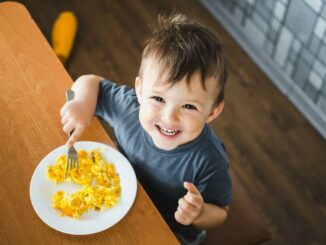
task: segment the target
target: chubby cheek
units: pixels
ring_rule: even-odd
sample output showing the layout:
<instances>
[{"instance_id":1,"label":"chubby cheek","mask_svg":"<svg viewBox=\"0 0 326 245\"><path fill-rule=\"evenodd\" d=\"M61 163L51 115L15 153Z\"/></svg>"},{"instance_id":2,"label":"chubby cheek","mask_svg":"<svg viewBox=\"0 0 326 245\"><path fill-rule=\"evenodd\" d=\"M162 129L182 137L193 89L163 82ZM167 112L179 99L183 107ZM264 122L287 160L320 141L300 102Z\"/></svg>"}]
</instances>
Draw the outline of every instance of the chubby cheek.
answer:
<instances>
[{"instance_id":1,"label":"chubby cheek","mask_svg":"<svg viewBox=\"0 0 326 245\"><path fill-rule=\"evenodd\" d=\"M184 118L184 120L185 123L183 124L184 126L185 131L186 131L190 134L198 134L198 132L200 133L203 128L205 124L205 121L203 120L201 120L195 117L188 117Z\"/></svg>"},{"instance_id":2,"label":"chubby cheek","mask_svg":"<svg viewBox=\"0 0 326 245\"><path fill-rule=\"evenodd\" d=\"M154 107L148 106L141 106L140 108L139 117L141 124L146 127L147 125L147 127L154 122L155 117L156 115L155 111L156 111Z\"/></svg>"}]
</instances>

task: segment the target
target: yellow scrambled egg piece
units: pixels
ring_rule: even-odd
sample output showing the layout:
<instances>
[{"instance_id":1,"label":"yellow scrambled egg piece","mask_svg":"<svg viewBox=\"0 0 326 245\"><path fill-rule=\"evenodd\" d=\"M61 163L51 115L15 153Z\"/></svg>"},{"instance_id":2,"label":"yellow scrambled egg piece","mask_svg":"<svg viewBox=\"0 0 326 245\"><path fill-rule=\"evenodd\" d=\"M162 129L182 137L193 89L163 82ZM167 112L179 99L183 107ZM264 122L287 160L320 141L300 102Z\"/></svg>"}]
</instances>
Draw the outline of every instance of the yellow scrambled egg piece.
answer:
<instances>
[{"instance_id":1,"label":"yellow scrambled egg piece","mask_svg":"<svg viewBox=\"0 0 326 245\"><path fill-rule=\"evenodd\" d=\"M67 160L67 155L62 155L57 158L55 164L48 167L47 172L47 177L57 184L63 181L74 182L82 186L81 190L71 194L66 193L62 190L58 191L52 196L53 208L60 211L62 216L69 216L77 219L84 213L91 209L99 211L103 208L110 208L116 205L119 201L121 193L120 178L112 163L108 163L102 156L99 150L93 150L89 152L83 150L79 150L78 153L79 166L78 170L74 168L70 171L67 179L65 180L65 175Z\"/></svg>"}]
</instances>

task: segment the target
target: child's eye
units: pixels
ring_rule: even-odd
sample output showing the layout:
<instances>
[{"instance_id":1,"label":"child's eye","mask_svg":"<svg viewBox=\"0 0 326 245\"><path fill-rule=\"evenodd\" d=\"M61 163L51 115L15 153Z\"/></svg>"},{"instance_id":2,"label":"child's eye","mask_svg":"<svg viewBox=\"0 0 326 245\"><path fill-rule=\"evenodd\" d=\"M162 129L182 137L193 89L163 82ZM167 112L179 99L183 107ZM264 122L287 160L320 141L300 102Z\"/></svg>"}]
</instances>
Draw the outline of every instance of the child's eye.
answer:
<instances>
[{"instance_id":1,"label":"child's eye","mask_svg":"<svg viewBox=\"0 0 326 245\"><path fill-rule=\"evenodd\" d=\"M158 102L163 102L164 101L162 97L156 96L155 96L151 97L151 98Z\"/></svg>"},{"instance_id":2,"label":"child's eye","mask_svg":"<svg viewBox=\"0 0 326 245\"><path fill-rule=\"evenodd\" d=\"M182 107L189 110L196 110L198 109L194 106L190 104L186 104Z\"/></svg>"}]
</instances>

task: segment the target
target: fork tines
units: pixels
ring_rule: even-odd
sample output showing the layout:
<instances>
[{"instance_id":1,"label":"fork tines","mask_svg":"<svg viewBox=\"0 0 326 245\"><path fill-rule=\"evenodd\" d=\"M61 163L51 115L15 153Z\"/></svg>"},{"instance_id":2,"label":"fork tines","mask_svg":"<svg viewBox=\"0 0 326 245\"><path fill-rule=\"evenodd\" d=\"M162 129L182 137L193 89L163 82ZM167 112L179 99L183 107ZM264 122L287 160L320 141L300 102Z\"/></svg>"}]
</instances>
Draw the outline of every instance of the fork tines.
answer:
<instances>
[{"instance_id":1,"label":"fork tines","mask_svg":"<svg viewBox=\"0 0 326 245\"><path fill-rule=\"evenodd\" d=\"M66 170L65 179L67 178L70 172L74 167L76 170L77 171L79 167L78 154L75 148L73 146L69 148L67 156L67 161Z\"/></svg>"}]
</instances>

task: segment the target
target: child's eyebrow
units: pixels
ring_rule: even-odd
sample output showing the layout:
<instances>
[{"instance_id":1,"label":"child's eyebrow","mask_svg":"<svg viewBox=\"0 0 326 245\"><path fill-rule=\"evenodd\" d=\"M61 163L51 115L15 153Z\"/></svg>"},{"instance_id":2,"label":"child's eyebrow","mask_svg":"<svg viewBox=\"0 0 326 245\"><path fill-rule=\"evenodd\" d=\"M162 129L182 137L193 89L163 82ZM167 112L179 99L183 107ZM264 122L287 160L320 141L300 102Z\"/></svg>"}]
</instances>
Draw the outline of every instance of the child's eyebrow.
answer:
<instances>
[{"instance_id":1,"label":"child's eyebrow","mask_svg":"<svg viewBox=\"0 0 326 245\"><path fill-rule=\"evenodd\" d=\"M192 104L202 105L202 102L198 100L194 99L181 98L181 101L183 101L183 103L187 104L191 103L189 104Z\"/></svg>"},{"instance_id":2,"label":"child's eyebrow","mask_svg":"<svg viewBox=\"0 0 326 245\"><path fill-rule=\"evenodd\" d=\"M149 92L162 95L164 93L159 91L158 90L153 89Z\"/></svg>"},{"instance_id":3,"label":"child's eyebrow","mask_svg":"<svg viewBox=\"0 0 326 245\"><path fill-rule=\"evenodd\" d=\"M192 103L198 104L201 105L202 103L200 101L196 100L189 100L185 99L185 101Z\"/></svg>"}]
</instances>

